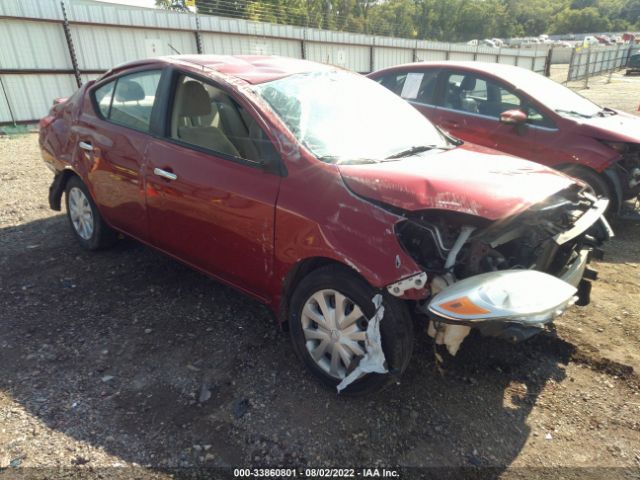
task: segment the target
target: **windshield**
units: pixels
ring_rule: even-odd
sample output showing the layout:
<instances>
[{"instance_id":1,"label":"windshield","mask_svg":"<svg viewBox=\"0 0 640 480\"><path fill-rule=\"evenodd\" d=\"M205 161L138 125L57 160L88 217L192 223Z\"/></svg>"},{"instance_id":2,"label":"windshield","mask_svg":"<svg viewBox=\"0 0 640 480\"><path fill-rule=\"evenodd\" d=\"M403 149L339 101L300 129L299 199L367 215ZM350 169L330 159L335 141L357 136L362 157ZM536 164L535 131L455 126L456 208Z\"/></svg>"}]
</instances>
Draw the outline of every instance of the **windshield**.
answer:
<instances>
[{"instance_id":1,"label":"windshield","mask_svg":"<svg viewBox=\"0 0 640 480\"><path fill-rule=\"evenodd\" d=\"M431 123L405 101L377 83L359 75L340 71L326 71L294 75L256 86L255 90L271 107L298 140L316 156L322 160L335 163L346 162L383 160L403 152L423 151L429 148L447 148L447 141Z\"/></svg>"},{"instance_id":2,"label":"windshield","mask_svg":"<svg viewBox=\"0 0 640 480\"><path fill-rule=\"evenodd\" d=\"M518 87L550 109L562 115L592 117L599 114L603 109L596 104L558 83L544 76L528 71L519 72L520 78L515 81Z\"/></svg>"}]
</instances>

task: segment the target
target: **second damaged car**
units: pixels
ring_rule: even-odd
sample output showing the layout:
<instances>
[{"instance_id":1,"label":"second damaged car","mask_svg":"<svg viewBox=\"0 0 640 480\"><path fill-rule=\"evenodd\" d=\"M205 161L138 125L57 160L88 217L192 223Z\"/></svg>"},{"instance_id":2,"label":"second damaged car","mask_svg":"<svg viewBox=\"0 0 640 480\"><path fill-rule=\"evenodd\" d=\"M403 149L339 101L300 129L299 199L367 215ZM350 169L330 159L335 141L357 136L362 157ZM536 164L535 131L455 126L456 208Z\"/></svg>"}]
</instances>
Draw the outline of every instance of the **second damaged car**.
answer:
<instances>
[{"instance_id":1,"label":"second damaged car","mask_svg":"<svg viewBox=\"0 0 640 480\"><path fill-rule=\"evenodd\" d=\"M522 340L536 333L576 301L586 304L593 272L586 265L610 232L602 214L608 201L595 198L583 185L546 167L448 138L402 99L364 77L324 65L275 57L180 56L140 61L121 66L88 83L67 100L58 101L40 125L40 141L43 157L55 174L49 197L52 208L59 210L64 193L71 230L81 246L92 250L112 245L121 231L265 302L290 332L294 350L311 372L324 383L347 394L366 394L379 389L406 369L413 350L413 315L429 318L429 332L454 355L470 328L512 340Z\"/></svg>"}]
</instances>

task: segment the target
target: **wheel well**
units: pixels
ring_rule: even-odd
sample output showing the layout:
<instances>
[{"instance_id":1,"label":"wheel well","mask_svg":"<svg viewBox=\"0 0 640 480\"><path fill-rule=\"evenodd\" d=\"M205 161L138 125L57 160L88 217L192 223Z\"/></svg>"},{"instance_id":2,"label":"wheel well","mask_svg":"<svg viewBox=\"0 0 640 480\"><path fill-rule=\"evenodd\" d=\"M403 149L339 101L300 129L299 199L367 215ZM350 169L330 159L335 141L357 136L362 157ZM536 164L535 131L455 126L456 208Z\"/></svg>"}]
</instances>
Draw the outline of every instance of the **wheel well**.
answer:
<instances>
[{"instance_id":1,"label":"wheel well","mask_svg":"<svg viewBox=\"0 0 640 480\"><path fill-rule=\"evenodd\" d=\"M278 321L283 329L288 329L289 310L290 298L293 292L302 279L314 271L328 265L337 265L350 270L357 275L361 276L355 269L343 263L327 257L312 257L300 261L291 268L285 278L283 284L282 293L278 317Z\"/></svg>"},{"instance_id":2,"label":"wheel well","mask_svg":"<svg viewBox=\"0 0 640 480\"><path fill-rule=\"evenodd\" d=\"M610 177L604 172L599 172L589 167L583 165L569 164L565 164L556 167L556 169L561 171L566 174L587 181L579 174L584 173L587 177L590 175L595 175L605 183L609 191L609 199L611 203L609 209L610 212L616 212L620 206L620 200L618 197L618 192Z\"/></svg>"},{"instance_id":3,"label":"wheel well","mask_svg":"<svg viewBox=\"0 0 640 480\"><path fill-rule=\"evenodd\" d=\"M50 206L53 210L57 211L61 211L61 203L62 195L66 188L66 185L70 178L76 176L80 178L73 170L69 169L65 169L56 175L53 183L50 188L49 199Z\"/></svg>"}]
</instances>

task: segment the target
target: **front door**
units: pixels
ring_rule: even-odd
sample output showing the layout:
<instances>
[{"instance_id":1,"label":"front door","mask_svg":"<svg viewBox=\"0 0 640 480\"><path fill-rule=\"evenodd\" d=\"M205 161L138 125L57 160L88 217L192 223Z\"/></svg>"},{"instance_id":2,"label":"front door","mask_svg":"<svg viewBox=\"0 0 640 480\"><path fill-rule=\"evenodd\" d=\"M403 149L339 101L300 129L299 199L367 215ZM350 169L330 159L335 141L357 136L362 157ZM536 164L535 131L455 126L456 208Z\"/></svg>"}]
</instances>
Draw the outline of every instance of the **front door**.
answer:
<instances>
[{"instance_id":1,"label":"front door","mask_svg":"<svg viewBox=\"0 0 640 480\"><path fill-rule=\"evenodd\" d=\"M150 143L146 156L146 194L151 241L157 247L208 273L225 280L246 291L259 294L264 291L272 271L275 205L280 183L280 175L266 172L261 163L265 155L265 140L252 117L222 89L202 80L179 73L174 90L167 137Z\"/></svg>"},{"instance_id":2,"label":"front door","mask_svg":"<svg viewBox=\"0 0 640 480\"><path fill-rule=\"evenodd\" d=\"M475 73L460 71L451 71L446 74L445 85L439 102L440 106L437 110L437 124L462 140L495 149L505 153L536 161L540 147L540 131L547 129L546 119L531 106L525 104L520 97L507 86L493 79ZM500 122L500 114L511 109L520 109L529 114L530 121L520 126L507 125Z\"/></svg>"}]
</instances>

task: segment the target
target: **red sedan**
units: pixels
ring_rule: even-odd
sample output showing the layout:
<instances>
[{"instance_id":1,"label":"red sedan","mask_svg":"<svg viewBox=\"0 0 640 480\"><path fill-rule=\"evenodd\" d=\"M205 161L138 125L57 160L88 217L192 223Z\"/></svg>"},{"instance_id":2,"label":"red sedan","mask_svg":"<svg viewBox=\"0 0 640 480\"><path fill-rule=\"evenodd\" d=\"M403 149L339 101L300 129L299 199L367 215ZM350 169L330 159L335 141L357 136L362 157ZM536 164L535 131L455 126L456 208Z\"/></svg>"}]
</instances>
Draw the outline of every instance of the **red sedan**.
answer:
<instances>
[{"instance_id":1,"label":"red sedan","mask_svg":"<svg viewBox=\"0 0 640 480\"><path fill-rule=\"evenodd\" d=\"M565 172L586 182L599 194L611 199L613 212L619 210L625 200L632 199L640 194L640 118L623 112L599 106L560 84L529 70L508 65L477 62L425 62L402 65L374 72L369 76L409 102L434 123L460 139L544 164Z\"/></svg>"},{"instance_id":2,"label":"red sedan","mask_svg":"<svg viewBox=\"0 0 640 480\"><path fill-rule=\"evenodd\" d=\"M55 174L49 198L52 209L60 210L64 192L71 231L82 246L90 250L112 246L120 232L149 245L268 304L291 333L294 350L311 371L326 384L353 395L374 391L405 370L413 349L413 311L429 322L429 333L453 355L472 326L486 334L518 341L535 334L577 299L586 304L593 275L586 263L609 232L602 214L608 201L594 199L570 178L545 167L468 144L463 146L445 135L399 97L364 77L324 65L275 57L180 56L134 62L113 69L94 82L87 83L70 98L58 102L41 122L40 141L43 157Z\"/></svg>"}]
</instances>

